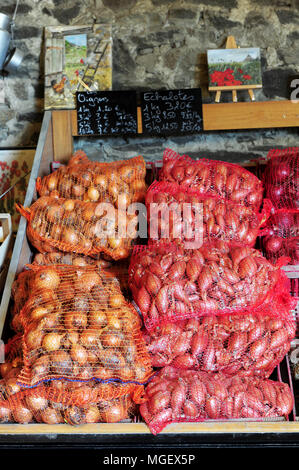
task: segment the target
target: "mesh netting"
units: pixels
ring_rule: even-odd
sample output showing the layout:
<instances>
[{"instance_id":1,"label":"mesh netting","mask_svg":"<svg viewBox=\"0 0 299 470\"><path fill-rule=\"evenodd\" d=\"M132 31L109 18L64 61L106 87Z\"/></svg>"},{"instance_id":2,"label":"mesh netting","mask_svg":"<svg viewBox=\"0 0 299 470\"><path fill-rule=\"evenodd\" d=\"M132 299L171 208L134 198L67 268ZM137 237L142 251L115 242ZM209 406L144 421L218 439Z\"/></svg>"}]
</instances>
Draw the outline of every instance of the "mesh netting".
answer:
<instances>
[{"instance_id":1,"label":"mesh netting","mask_svg":"<svg viewBox=\"0 0 299 470\"><path fill-rule=\"evenodd\" d=\"M89 423L108 422L112 423L121 421L132 417L132 413L136 413L136 404L134 399L137 395L135 386L111 384L107 385L99 384L78 385L62 383L44 384L32 389L17 391L12 392L12 387L11 380L0 381L0 387L6 391L6 396L0 399L0 423L13 423L26 424L34 422L50 424L54 424L67 423L72 425L76 425Z\"/></svg>"},{"instance_id":2,"label":"mesh netting","mask_svg":"<svg viewBox=\"0 0 299 470\"><path fill-rule=\"evenodd\" d=\"M129 270L129 286L132 292L133 299L141 311L146 329L150 330L166 321L174 321L186 319L201 315L213 315L252 312L253 308L262 310L273 301L273 295L281 296L288 312L292 308L293 300L289 293L289 280L283 271L279 269L280 263L273 265L257 250L247 247L232 247L224 242L220 242L215 245L206 245L196 250L185 249L175 244L168 245L162 244L143 246L136 246L132 255Z\"/></svg>"},{"instance_id":3,"label":"mesh netting","mask_svg":"<svg viewBox=\"0 0 299 470\"><path fill-rule=\"evenodd\" d=\"M41 265L62 264L79 266L94 265L98 266L100 270L102 268L106 270L112 266L113 266L112 260L104 259L99 254L99 259L87 256L74 253L67 253L56 251L57 252L45 253L37 253L33 256L32 264L37 265Z\"/></svg>"},{"instance_id":4,"label":"mesh netting","mask_svg":"<svg viewBox=\"0 0 299 470\"><path fill-rule=\"evenodd\" d=\"M197 422L211 420L244 419L262 420L286 416L291 412L293 405L293 396L289 386L285 383L254 377L227 377L220 373L208 373L201 371L180 371L171 367L166 367L159 372L146 387L146 402L140 405L140 412L153 434L158 434L167 425L173 422Z\"/></svg>"},{"instance_id":5,"label":"mesh netting","mask_svg":"<svg viewBox=\"0 0 299 470\"><path fill-rule=\"evenodd\" d=\"M221 315L201 316L188 320L163 324L150 332L144 331L144 336L148 345L153 367L163 367L170 365L179 369L190 369L214 372L220 371L229 376L237 375L244 376L256 375L267 379L290 349L291 343L295 336L296 325L291 312L287 314L278 302L274 299L269 309L259 314L255 313L243 315Z\"/></svg>"},{"instance_id":6,"label":"mesh netting","mask_svg":"<svg viewBox=\"0 0 299 470\"><path fill-rule=\"evenodd\" d=\"M14 332L19 333L23 331L22 326L20 320L20 313L23 307L28 299L28 282L31 275L30 271L24 270L18 274L13 282L12 286L11 295L12 303L10 311L11 315L10 323L11 327Z\"/></svg>"},{"instance_id":7,"label":"mesh netting","mask_svg":"<svg viewBox=\"0 0 299 470\"><path fill-rule=\"evenodd\" d=\"M82 381L90 380L131 382L141 384L146 382L152 373L150 361L140 329L140 319L136 311L125 299L120 289L119 283L110 275L106 276L104 271L99 272L97 268L90 266L79 267L62 265L44 266L32 266L30 268L31 275L27 279L29 297L19 315L19 326L24 331L23 344L24 366L18 379L21 386L33 386L43 381L55 379L63 379Z\"/></svg>"},{"instance_id":8,"label":"mesh netting","mask_svg":"<svg viewBox=\"0 0 299 470\"><path fill-rule=\"evenodd\" d=\"M197 190L174 183L170 183L163 181L159 182L155 181L148 189L146 197L146 203L149 226L149 240L161 239L167 242L175 241L184 244L194 240L196 235L204 243L216 240L227 241L243 245L254 246L257 238L262 233L261 228L267 220L271 212L272 205L270 200L263 200L263 209L259 214L253 207L224 200L216 196L208 196ZM202 216L202 220L195 219L200 215Z\"/></svg>"},{"instance_id":9,"label":"mesh netting","mask_svg":"<svg viewBox=\"0 0 299 470\"><path fill-rule=\"evenodd\" d=\"M272 262L276 262L281 256L286 256L290 258L290 264L299 264L299 210L295 209L279 209L268 219L267 224L268 233L263 240L263 249L264 247L266 257Z\"/></svg>"},{"instance_id":10,"label":"mesh netting","mask_svg":"<svg viewBox=\"0 0 299 470\"><path fill-rule=\"evenodd\" d=\"M0 367L0 401L0 422L9 421L24 422L21 417L23 412L22 408L28 409L24 417L26 422L31 413L33 418L40 422L48 422L45 417L55 412L46 408L59 410L65 412L69 409L82 408L81 423L92 421L84 421L86 411L98 407L102 412L107 411L107 418L97 416L99 421L113 422L113 416L108 413L114 406L117 413L117 407L124 403L138 404L143 401L144 386L132 383L122 383L110 381L108 383L91 380L87 382L82 382L62 380L52 380L31 388L22 388L18 380L19 375L23 366L22 336L16 334L7 344L5 362ZM124 419L125 407L122 414L119 408L120 416L115 415L116 421ZM43 411L43 416L40 421L37 416ZM10 412L8 417L7 413L2 414L6 409Z\"/></svg>"},{"instance_id":11,"label":"mesh netting","mask_svg":"<svg viewBox=\"0 0 299 470\"><path fill-rule=\"evenodd\" d=\"M180 155L170 149L165 149L163 156L163 165L159 175L159 180L177 183L198 190L200 193L214 196L218 196L230 201L239 203L248 206L252 206L258 210L262 202L263 194L263 187L261 181L252 173L239 165L222 161L202 159L198 160L194 160L186 155Z\"/></svg>"},{"instance_id":12,"label":"mesh netting","mask_svg":"<svg viewBox=\"0 0 299 470\"><path fill-rule=\"evenodd\" d=\"M292 208L299 209L299 168L298 164L299 154L299 150L298 146L293 148L279 149L272 149L268 154L267 158L268 160L263 176L266 197L271 200L275 208Z\"/></svg>"},{"instance_id":13,"label":"mesh netting","mask_svg":"<svg viewBox=\"0 0 299 470\"><path fill-rule=\"evenodd\" d=\"M113 203L117 206L120 200L127 207L130 203L144 200L146 189L145 177L146 171L146 166L142 157L140 156L125 160L104 163L95 161L90 161L83 151L77 151L66 166L62 166L57 170L42 178L37 178L36 187L40 196L49 196L69 199L67 198L77 199L88 202L103 202L107 201Z\"/></svg>"},{"instance_id":14,"label":"mesh netting","mask_svg":"<svg viewBox=\"0 0 299 470\"><path fill-rule=\"evenodd\" d=\"M55 252L51 253L36 253L32 262L33 265L52 265L61 264L79 266L88 266L90 265L97 266L99 270L104 269L106 275L110 275L119 281L121 289L126 296L128 296L128 261L127 259L116 262L106 260L101 258L97 260L91 257L70 253Z\"/></svg>"},{"instance_id":15,"label":"mesh netting","mask_svg":"<svg viewBox=\"0 0 299 470\"><path fill-rule=\"evenodd\" d=\"M135 214L131 216L122 210L110 212L110 206L104 207L102 203L95 203L69 199L59 199L48 197L41 197L29 208L25 208L20 205L16 204L16 209L28 220L27 233L28 239L36 249L42 253L55 251L72 252L92 256L103 253L114 259L123 259L129 256L137 228L138 218Z\"/></svg>"}]
</instances>

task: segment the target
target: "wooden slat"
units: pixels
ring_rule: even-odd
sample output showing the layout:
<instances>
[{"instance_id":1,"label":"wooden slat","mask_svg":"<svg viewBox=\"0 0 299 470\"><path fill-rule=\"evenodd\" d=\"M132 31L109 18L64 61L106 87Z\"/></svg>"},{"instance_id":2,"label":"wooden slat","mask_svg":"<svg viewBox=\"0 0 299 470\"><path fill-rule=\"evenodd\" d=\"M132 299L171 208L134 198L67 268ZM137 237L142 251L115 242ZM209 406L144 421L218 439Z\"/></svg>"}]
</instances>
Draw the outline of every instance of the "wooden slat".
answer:
<instances>
[{"instance_id":1,"label":"wooden slat","mask_svg":"<svg viewBox=\"0 0 299 470\"><path fill-rule=\"evenodd\" d=\"M141 108L139 105L137 108L137 119L138 133L141 134L142 134L143 130L142 119L142 115Z\"/></svg>"},{"instance_id":2,"label":"wooden slat","mask_svg":"<svg viewBox=\"0 0 299 470\"><path fill-rule=\"evenodd\" d=\"M212 86L208 88L210 92L211 91L225 91L236 90L240 90L257 89L262 88L262 85L230 85L228 86Z\"/></svg>"},{"instance_id":3,"label":"wooden slat","mask_svg":"<svg viewBox=\"0 0 299 470\"><path fill-rule=\"evenodd\" d=\"M70 111L71 118L71 122L72 136L78 136L77 116L77 110L75 109Z\"/></svg>"},{"instance_id":4,"label":"wooden slat","mask_svg":"<svg viewBox=\"0 0 299 470\"><path fill-rule=\"evenodd\" d=\"M33 434L45 434L49 435L64 434L68 435L81 434L105 435L110 434L116 435L133 434L151 434L148 427L145 423L117 423L113 424L106 423L90 424L77 426L73 426L65 424L54 425L42 424L30 424L26 425L20 424L0 424L0 435L15 434L24 434L28 435ZM210 422L188 423L174 423L167 426L161 433L166 434L199 434L214 433L218 434L245 433L295 433L299 432L299 422L276 421L271 422L267 421L261 422L248 422L226 421L224 422Z\"/></svg>"},{"instance_id":5,"label":"wooden slat","mask_svg":"<svg viewBox=\"0 0 299 470\"><path fill-rule=\"evenodd\" d=\"M262 128L299 127L299 102L295 103L288 100L282 101L250 102L208 104L203 104L203 122L205 131L217 130L252 129Z\"/></svg>"},{"instance_id":6,"label":"wooden slat","mask_svg":"<svg viewBox=\"0 0 299 470\"><path fill-rule=\"evenodd\" d=\"M52 111L53 142L54 155L54 159L63 163L66 163L69 159L73 151L72 127L71 112L68 110L58 110L56 111Z\"/></svg>"}]
</instances>

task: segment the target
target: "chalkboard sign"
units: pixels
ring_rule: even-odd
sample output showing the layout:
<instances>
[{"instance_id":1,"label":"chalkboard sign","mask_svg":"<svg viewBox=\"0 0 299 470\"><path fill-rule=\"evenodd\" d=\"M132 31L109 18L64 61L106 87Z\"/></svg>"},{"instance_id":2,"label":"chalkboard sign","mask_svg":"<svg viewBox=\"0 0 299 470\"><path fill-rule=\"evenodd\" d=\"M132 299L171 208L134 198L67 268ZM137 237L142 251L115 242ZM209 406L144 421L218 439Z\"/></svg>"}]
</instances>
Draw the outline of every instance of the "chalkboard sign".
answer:
<instances>
[{"instance_id":1,"label":"chalkboard sign","mask_svg":"<svg viewBox=\"0 0 299 470\"><path fill-rule=\"evenodd\" d=\"M137 134L137 103L135 91L113 91L93 92L85 91L76 93L77 121L77 125L78 135L120 135Z\"/></svg>"},{"instance_id":2,"label":"chalkboard sign","mask_svg":"<svg viewBox=\"0 0 299 470\"><path fill-rule=\"evenodd\" d=\"M195 133L202 132L203 128L202 121L202 104L201 91L198 87L191 89L166 90L143 92L141 95L141 108L142 114L143 134L158 135L167 135Z\"/></svg>"}]
</instances>

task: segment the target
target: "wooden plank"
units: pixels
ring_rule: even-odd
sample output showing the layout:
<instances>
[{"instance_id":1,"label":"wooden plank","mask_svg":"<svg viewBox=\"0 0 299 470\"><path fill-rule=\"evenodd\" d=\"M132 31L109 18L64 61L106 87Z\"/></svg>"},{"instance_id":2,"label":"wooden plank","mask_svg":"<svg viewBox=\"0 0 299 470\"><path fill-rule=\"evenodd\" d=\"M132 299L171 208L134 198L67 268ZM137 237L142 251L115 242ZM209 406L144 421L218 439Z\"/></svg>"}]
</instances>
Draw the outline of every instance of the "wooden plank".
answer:
<instances>
[{"instance_id":1,"label":"wooden plank","mask_svg":"<svg viewBox=\"0 0 299 470\"><path fill-rule=\"evenodd\" d=\"M70 111L71 121L71 128L72 136L78 136L77 116L77 111L78 110L74 109Z\"/></svg>"},{"instance_id":2,"label":"wooden plank","mask_svg":"<svg viewBox=\"0 0 299 470\"><path fill-rule=\"evenodd\" d=\"M203 104L203 122L205 131L216 130L251 129L268 128L299 127L299 102L296 103L288 100L283 101L249 102L230 103Z\"/></svg>"},{"instance_id":3,"label":"wooden plank","mask_svg":"<svg viewBox=\"0 0 299 470\"><path fill-rule=\"evenodd\" d=\"M67 424L52 425L44 424L30 424L26 425L20 424L0 424L0 435L15 434L24 434L29 435L40 434L55 435L59 434L72 435L76 434L91 435L104 435L111 434L115 435L134 434L151 434L149 429L145 423L100 423L96 424L88 424L76 426L72 426ZM219 422L179 423L174 423L167 426L160 434L201 434L212 433L216 434L247 433L295 433L299 432L299 422L279 421L272 422L266 421L261 422L237 421L226 421Z\"/></svg>"},{"instance_id":4,"label":"wooden plank","mask_svg":"<svg viewBox=\"0 0 299 470\"><path fill-rule=\"evenodd\" d=\"M66 163L69 159L73 151L72 126L71 114L69 110L56 110L52 112L53 139L54 158L56 161L60 161L62 163Z\"/></svg>"},{"instance_id":5,"label":"wooden plank","mask_svg":"<svg viewBox=\"0 0 299 470\"><path fill-rule=\"evenodd\" d=\"M141 108L139 105L137 108L137 123L138 131L137 129L138 134L142 134L143 130L142 117L142 113Z\"/></svg>"},{"instance_id":6,"label":"wooden plank","mask_svg":"<svg viewBox=\"0 0 299 470\"><path fill-rule=\"evenodd\" d=\"M222 91L241 90L245 90L262 88L262 85L233 85L231 86L213 86L209 87L209 91Z\"/></svg>"}]
</instances>

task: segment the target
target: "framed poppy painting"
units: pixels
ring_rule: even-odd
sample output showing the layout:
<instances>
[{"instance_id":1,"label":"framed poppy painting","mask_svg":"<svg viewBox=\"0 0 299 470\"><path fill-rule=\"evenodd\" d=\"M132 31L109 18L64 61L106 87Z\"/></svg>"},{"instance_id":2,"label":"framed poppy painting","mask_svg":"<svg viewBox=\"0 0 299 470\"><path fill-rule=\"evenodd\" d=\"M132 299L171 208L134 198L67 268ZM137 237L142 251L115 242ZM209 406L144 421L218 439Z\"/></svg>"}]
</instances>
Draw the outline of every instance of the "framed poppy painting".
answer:
<instances>
[{"instance_id":1,"label":"framed poppy painting","mask_svg":"<svg viewBox=\"0 0 299 470\"><path fill-rule=\"evenodd\" d=\"M225 90L229 90L262 88L262 76L261 67L260 48L235 48L233 49L216 49L207 51L209 78L209 91Z\"/></svg>"}]
</instances>

